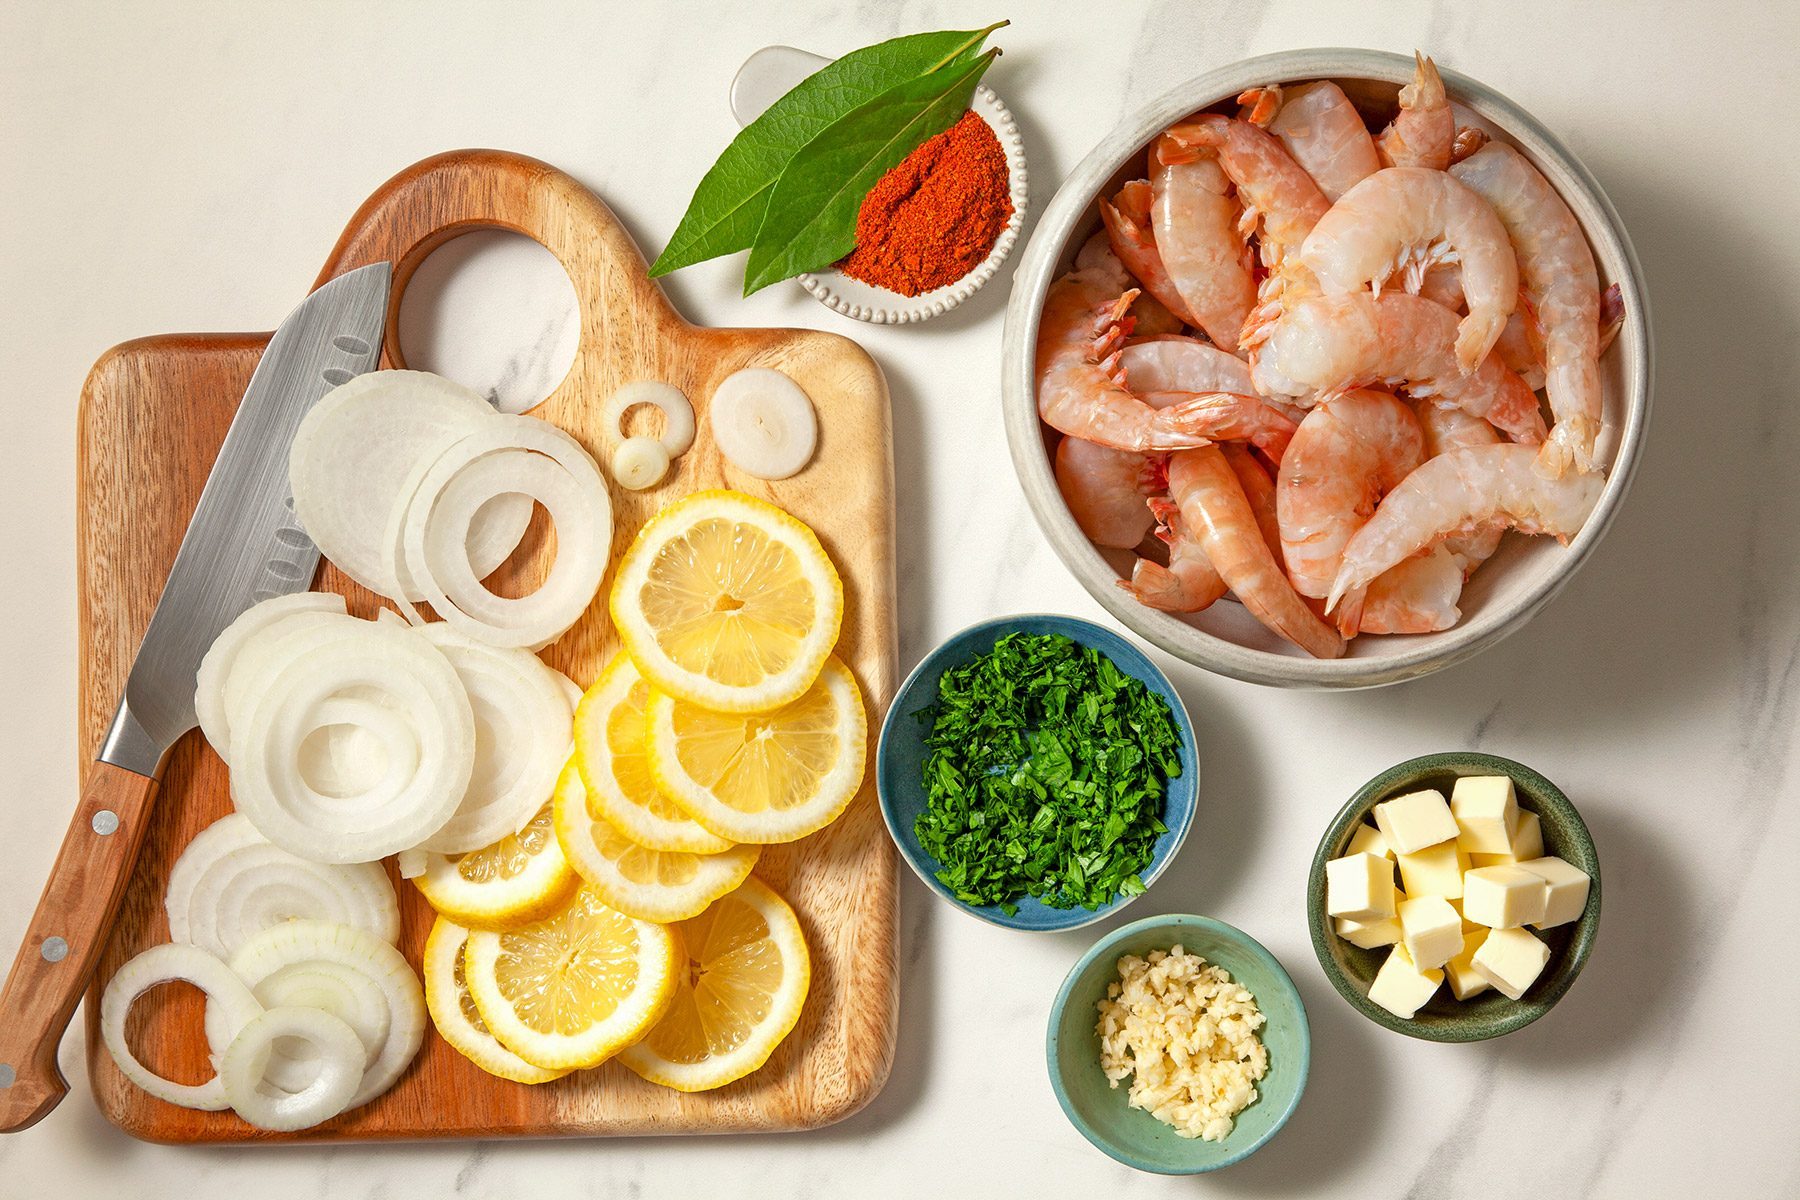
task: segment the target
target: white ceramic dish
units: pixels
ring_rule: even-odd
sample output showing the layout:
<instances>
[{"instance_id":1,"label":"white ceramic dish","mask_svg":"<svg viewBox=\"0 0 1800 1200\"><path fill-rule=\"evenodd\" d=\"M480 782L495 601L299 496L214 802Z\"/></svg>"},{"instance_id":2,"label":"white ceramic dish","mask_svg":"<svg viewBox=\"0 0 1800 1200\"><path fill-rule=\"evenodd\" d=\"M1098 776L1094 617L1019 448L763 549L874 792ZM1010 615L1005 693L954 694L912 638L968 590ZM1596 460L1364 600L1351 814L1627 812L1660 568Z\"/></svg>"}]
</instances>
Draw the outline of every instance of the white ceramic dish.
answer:
<instances>
[{"instance_id":1,"label":"white ceramic dish","mask_svg":"<svg viewBox=\"0 0 1800 1200\"><path fill-rule=\"evenodd\" d=\"M1017 269L1007 315L1003 352L1003 405L1012 458L1034 516L1059 557L1098 602L1134 632L1179 658L1233 678L1279 687L1351 688L1383 685L1421 676L1468 658L1520 628L1552 598L1590 555L1619 510L1640 456L1649 411L1653 360L1647 305L1640 267L1616 213L1595 179L1551 132L1501 93L1453 71L1441 71L1462 124L1478 124L1525 153L1559 191L1582 225L1595 252L1602 283L1621 285L1625 322L1602 364L1607 428L1598 450L1609 479L1595 512L1567 548L1548 538L1507 537L1500 551L1472 577L1462 599L1463 620L1453 629L1436 634L1357 637L1342 660L1314 660L1267 631L1237 603L1221 603L1186 619L1144 608L1116 586L1130 556L1093 547L1068 513L1054 480L1051 455L1057 436L1037 418L1033 364L1038 318L1048 287L1099 223L1095 199L1142 173L1144 149L1156 133L1191 112L1231 100L1250 85L1334 78L1363 110L1385 121L1399 87L1413 75L1412 58L1386 52L1336 48L1284 52L1246 60L1190 80L1132 115L1078 165L1047 207Z\"/></svg>"},{"instance_id":2,"label":"white ceramic dish","mask_svg":"<svg viewBox=\"0 0 1800 1200\"><path fill-rule=\"evenodd\" d=\"M995 275L1018 239L1027 212L1029 191L1022 137L1008 109L986 85L977 87L971 107L993 128L1007 159L1013 213L988 256L970 274L944 287L911 298L855 280L834 268L799 276L797 282L824 305L845 316L875 324L905 324L928 320L957 307ZM788 46L769 46L753 54L740 69L731 86L730 99L733 114L740 127L749 123L802 79L829 63L830 59Z\"/></svg>"}]
</instances>

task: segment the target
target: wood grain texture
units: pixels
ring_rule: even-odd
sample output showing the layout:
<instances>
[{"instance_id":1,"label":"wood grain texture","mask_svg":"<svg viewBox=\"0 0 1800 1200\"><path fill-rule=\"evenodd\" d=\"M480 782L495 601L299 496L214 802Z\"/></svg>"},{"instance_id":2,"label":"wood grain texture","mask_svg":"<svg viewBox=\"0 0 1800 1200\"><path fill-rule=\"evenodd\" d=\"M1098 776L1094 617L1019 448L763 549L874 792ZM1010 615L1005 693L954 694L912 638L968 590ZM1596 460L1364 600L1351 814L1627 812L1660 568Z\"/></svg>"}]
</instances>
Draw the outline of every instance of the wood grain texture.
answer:
<instances>
[{"instance_id":1,"label":"wood grain texture","mask_svg":"<svg viewBox=\"0 0 1800 1200\"><path fill-rule=\"evenodd\" d=\"M845 578L846 614L838 654L855 670L876 729L896 686L893 482L889 398L878 367L853 341L819 331L700 328L682 320L650 279L633 241L599 199L569 176L525 156L476 149L432 157L388 181L353 218L317 282L380 260L396 264L384 366L404 366L395 326L402 291L419 263L442 242L476 228L505 227L538 239L561 260L580 303L581 343L569 375L534 412L575 434L604 465L614 434L600 427L600 403L613 388L637 378L673 381L696 403L699 438L658 489L640 494L614 488L616 561L647 516L680 495L704 487L731 487L782 505L815 529ZM791 900L805 928L814 959L813 987L799 1025L762 1070L717 1092L686 1095L648 1084L614 1063L535 1088L494 1079L468 1063L433 1033L403 1081L372 1105L300 1135L266 1135L227 1113L189 1112L151 1099L123 1080L97 1037L97 1001L88 1004L89 1068L97 1101L110 1120L137 1137L174 1143L769 1131L814 1128L854 1113L882 1087L893 1060L897 1004L897 860L876 808L872 739L865 786L844 817L820 834L764 853L756 872ZM81 745L98 744L210 466L268 334L156 337L118 346L97 363L84 388L80 433ZM230 810L225 767L196 732L173 749L150 828L90 997L129 956L169 937L161 901L173 860L198 831ZM720 458L709 436L706 405L719 380L744 366L771 366L792 375L814 400L822 423L818 456L801 474L773 484L741 475ZM132 1040L146 1062L174 1078L196 1082L208 1073L198 993L169 987L145 995L132 1016ZM543 657L586 684L616 649L603 591L581 621ZM399 882L406 956L417 965L432 914L413 886ZM346 594L352 612L371 616L381 602L325 563L314 587ZM496 590L530 586L545 567L543 554L504 565Z\"/></svg>"}]
</instances>

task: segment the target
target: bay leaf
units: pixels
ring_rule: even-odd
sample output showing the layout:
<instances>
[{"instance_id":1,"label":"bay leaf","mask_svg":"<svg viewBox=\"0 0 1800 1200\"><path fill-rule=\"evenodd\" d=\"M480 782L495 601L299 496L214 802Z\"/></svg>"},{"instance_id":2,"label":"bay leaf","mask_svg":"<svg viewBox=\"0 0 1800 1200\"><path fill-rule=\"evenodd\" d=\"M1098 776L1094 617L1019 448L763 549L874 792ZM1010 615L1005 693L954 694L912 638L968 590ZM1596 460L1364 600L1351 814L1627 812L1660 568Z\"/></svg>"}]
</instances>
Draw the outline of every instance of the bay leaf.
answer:
<instances>
[{"instance_id":1,"label":"bay leaf","mask_svg":"<svg viewBox=\"0 0 1800 1200\"><path fill-rule=\"evenodd\" d=\"M847 113L818 134L792 157L773 189L746 268L745 296L775 282L834 263L855 248L856 219L863 199L882 177L925 141L948 128L968 109L976 83L1000 52L997 47L972 60L903 82Z\"/></svg>"},{"instance_id":2,"label":"bay leaf","mask_svg":"<svg viewBox=\"0 0 1800 1200\"><path fill-rule=\"evenodd\" d=\"M704 176L663 252L648 271L654 277L718 256L750 248L762 222L771 189L794 153L842 116L899 83L969 59L993 30L1008 23L1003 21L979 30L928 32L896 38L851 52L823 67L790 90L739 133Z\"/></svg>"}]
</instances>

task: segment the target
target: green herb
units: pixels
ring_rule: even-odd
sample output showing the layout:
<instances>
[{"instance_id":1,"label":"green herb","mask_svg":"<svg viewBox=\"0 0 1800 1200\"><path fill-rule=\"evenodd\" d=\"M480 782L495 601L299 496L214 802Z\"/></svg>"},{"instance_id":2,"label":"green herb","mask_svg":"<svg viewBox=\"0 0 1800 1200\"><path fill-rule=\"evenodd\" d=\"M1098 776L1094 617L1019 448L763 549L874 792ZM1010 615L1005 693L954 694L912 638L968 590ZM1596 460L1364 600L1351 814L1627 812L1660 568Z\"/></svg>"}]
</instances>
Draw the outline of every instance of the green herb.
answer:
<instances>
[{"instance_id":1,"label":"green herb","mask_svg":"<svg viewBox=\"0 0 1800 1200\"><path fill-rule=\"evenodd\" d=\"M1050 907L1097 909L1119 895L1137 895L1145 888L1140 877L1165 826L1161 818L1169 779L1180 775L1180 741L1167 702L1098 652L1062 636L1013 633L1001 638L990 652L941 676L936 702L916 715L930 724L923 778L928 803L914 824L921 845L942 865L936 877L966 903L998 906L1010 915L1024 896L1034 896Z\"/></svg>"},{"instance_id":2,"label":"green herb","mask_svg":"<svg viewBox=\"0 0 1800 1200\"><path fill-rule=\"evenodd\" d=\"M971 58L989 33L1007 23L1001 22L981 30L929 32L898 38L852 52L820 69L793 88L739 133L703 178L666 248L649 271L654 277L700 261L750 248L763 221L771 189L794 154L834 121L900 83Z\"/></svg>"},{"instance_id":3,"label":"green herb","mask_svg":"<svg viewBox=\"0 0 1800 1200\"><path fill-rule=\"evenodd\" d=\"M948 128L968 109L975 85L1000 51L996 48L965 64L948 67L899 84L841 117L798 151L778 179L749 255L744 290L746 296L772 283L832 264L855 248L856 219L863 199L882 177L925 141Z\"/></svg>"}]
</instances>

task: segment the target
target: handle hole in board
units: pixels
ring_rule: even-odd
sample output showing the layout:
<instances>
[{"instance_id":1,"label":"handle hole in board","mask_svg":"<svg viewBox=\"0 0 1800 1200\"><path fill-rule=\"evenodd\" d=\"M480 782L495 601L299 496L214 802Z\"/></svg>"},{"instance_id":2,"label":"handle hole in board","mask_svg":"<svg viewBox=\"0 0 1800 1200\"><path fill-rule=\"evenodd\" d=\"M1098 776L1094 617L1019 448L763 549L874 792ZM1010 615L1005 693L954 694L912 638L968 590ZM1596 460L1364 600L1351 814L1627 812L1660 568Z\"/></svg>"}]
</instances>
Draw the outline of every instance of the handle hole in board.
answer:
<instances>
[{"instance_id":1,"label":"handle hole in board","mask_svg":"<svg viewBox=\"0 0 1800 1200\"><path fill-rule=\"evenodd\" d=\"M509 229L475 226L415 249L416 261L402 264L397 276L400 290L388 353L395 365L435 372L475 389L505 412L522 412L536 405L562 386L574 364L582 330L575 287L557 257L537 240Z\"/></svg>"}]
</instances>

